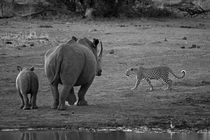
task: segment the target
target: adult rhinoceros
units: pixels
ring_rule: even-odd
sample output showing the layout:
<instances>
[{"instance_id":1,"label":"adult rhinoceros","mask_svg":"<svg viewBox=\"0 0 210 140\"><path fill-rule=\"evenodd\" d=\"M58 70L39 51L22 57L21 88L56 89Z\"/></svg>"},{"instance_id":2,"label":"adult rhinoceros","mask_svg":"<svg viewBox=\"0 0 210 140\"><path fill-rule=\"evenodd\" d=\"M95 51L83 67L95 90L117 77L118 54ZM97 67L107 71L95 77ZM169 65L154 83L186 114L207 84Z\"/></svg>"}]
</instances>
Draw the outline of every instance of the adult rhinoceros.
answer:
<instances>
[{"instance_id":1,"label":"adult rhinoceros","mask_svg":"<svg viewBox=\"0 0 210 140\"><path fill-rule=\"evenodd\" d=\"M91 41L89 39L85 38L77 40L74 36L72 39L67 43L51 49L46 52L45 57L45 72L50 84L51 89L54 100L52 108L55 109L62 110L66 109L65 104L66 99L72 106L76 101L76 97L74 93L74 86L81 86L78 93L78 100L77 105L88 105L85 99L85 95L88 89L92 83L96 74L96 76L101 76L102 71L101 64L102 55L103 49L101 41L101 47L99 55L97 53L97 46L99 42L98 38ZM64 86L59 97L58 84L62 84Z\"/></svg>"}]
</instances>

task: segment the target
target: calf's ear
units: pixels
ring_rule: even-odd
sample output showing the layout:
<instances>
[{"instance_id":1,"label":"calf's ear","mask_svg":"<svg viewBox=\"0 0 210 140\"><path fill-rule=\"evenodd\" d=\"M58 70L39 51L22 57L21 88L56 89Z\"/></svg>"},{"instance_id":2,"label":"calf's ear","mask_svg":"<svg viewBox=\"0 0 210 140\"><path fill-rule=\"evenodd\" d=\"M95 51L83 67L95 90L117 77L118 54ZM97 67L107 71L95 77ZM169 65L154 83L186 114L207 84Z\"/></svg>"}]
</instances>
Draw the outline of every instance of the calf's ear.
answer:
<instances>
[{"instance_id":1,"label":"calf's ear","mask_svg":"<svg viewBox=\"0 0 210 140\"><path fill-rule=\"evenodd\" d=\"M34 71L34 67L33 66L29 69L32 71Z\"/></svg>"},{"instance_id":2,"label":"calf's ear","mask_svg":"<svg viewBox=\"0 0 210 140\"><path fill-rule=\"evenodd\" d=\"M22 67L21 66L17 66L17 69L19 72L22 71Z\"/></svg>"},{"instance_id":3,"label":"calf's ear","mask_svg":"<svg viewBox=\"0 0 210 140\"><path fill-rule=\"evenodd\" d=\"M99 42L99 40L95 38L93 40L94 47L98 47L97 46Z\"/></svg>"}]
</instances>

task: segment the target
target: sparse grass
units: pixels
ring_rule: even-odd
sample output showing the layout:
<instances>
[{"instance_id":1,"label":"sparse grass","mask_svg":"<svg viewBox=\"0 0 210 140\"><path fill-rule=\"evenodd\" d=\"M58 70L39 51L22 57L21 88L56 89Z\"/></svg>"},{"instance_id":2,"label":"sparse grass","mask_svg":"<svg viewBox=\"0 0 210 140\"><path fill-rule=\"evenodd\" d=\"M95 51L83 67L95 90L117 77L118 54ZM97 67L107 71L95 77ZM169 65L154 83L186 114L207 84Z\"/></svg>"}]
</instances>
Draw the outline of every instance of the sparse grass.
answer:
<instances>
[{"instance_id":1,"label":"sparse grass","mask_svg":"<svg viewBox=\"0 0 210 140\"><path fill-rule=\"evenodd\" d=\"M110 126L115 127L119 126L138 127L144 125L151 127L169 128L170 119L177 129L190 128L209 128L210 102L209 85L205 85L197 86L198 82L209 81L210 75L209 66L210 51L209 47L210 43L209 36L210 24L209 19L193 19L189 20L177 19L152 20L148 19L134 20L118 20L110 21L106 20L88 21L76 21L68 22L69 18L66 22L62 21L45 21L35 20L32 22L10 20L8 25L0 25L1 29L0 35L14 31L30 31L30 26L35 31L41 33L48 33L51 41L48 45L38 44L35 46L22 48L19 50L15 47L10 47L0 43L0 114L0 128L53 127L65 127L69 128L88 127L105 127ZM103 66L103 75L95 79L86 96L89 106L80 107L76 106L69 106L66 111L59 111L50 109L52 102L52 96L44 73L43 66L44 62L43 57L44 52L59 43L55 41L64 42L74 35L78 37L98 38L102 40L104 45ZM124 73L128 67L143 64L148 67L166 64L172 68L176 74L179 74L181 69L185 69L187 74L184 80L179 80L172 78L174 82L173 91L165 91L161 89L162 85L160 81L152 81L155 89L152 93L147 90L149 87L146 82L142 82L137 91L131 91L130 89L135 83L134 77L126 77ZM40 85L38 96L38 110L23 111L19 109L20 101L15 88L15 79L17 74L16 65L29 66L35 65L35 72L38 74ZM202 22L206 28L180 28L181 25L198 25ZM188 49L193 44L197 44L201 48ZM40 28L40 25L49 25L53 25L52 28ZM187 44L181 39L187 36ZM179 48L185 44L185 49ZM110 49L115 52L110 54Z\"/></svg>"}]
</instances>

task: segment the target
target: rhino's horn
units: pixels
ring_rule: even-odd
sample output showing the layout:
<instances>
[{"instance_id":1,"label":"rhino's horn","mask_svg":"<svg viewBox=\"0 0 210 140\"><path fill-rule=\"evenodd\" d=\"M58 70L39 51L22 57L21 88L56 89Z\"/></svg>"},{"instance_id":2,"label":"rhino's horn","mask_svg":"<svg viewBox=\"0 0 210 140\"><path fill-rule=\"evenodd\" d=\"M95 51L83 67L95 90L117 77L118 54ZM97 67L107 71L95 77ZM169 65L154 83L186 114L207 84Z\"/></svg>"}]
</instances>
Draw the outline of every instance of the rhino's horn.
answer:
<instances>
[{"instance_id":1,"label":"rhino's horn","mask_svg":"<svg viewBox=\"0 0 210 140\"><path fill-rule=\"evenodd\" d=\"M99 57L102 57L103 49L102 41L100 41L101 47L100 54L99 52Z\"/></svg>"}]
</instances>

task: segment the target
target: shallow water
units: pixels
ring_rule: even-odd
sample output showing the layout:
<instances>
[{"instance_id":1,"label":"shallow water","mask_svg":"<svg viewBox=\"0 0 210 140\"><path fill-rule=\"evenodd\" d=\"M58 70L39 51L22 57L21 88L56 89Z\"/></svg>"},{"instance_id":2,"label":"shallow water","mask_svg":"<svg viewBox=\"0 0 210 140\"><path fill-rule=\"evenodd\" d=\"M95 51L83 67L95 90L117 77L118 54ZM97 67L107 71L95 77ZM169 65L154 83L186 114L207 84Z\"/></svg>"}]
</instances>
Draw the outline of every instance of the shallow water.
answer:
<instances>
[{"instance_id":1,"label":"shallow water","mask_svg":"<svg viewBox=\"0 0 210 140\"><path fill-rule=\"evenodd\" d=\"M61 131L63 130L55 131L48 131L44 130L46 131L14 131L0 132L0 140L210 140L210 132L194 133L193 132L189 133L184 132L180 133L172 133L174 134L166 133L157 133L153 132L137 133L133 132L115 131L101 131L97 132L85 131Z\"/></svg>"}]
</instances>

